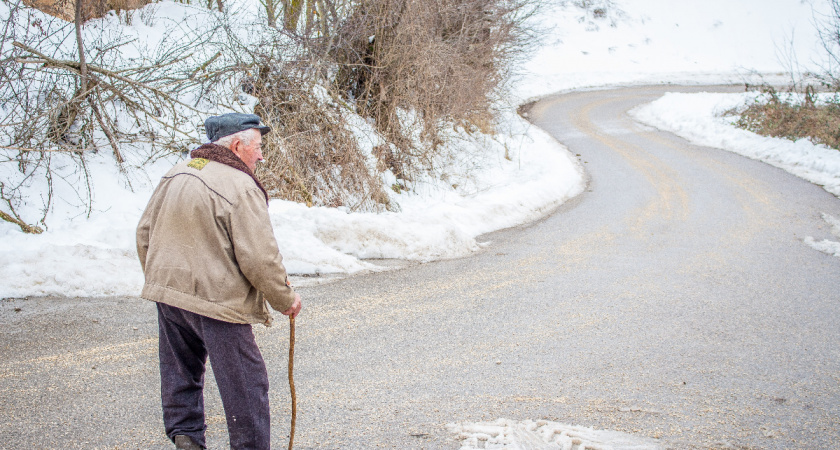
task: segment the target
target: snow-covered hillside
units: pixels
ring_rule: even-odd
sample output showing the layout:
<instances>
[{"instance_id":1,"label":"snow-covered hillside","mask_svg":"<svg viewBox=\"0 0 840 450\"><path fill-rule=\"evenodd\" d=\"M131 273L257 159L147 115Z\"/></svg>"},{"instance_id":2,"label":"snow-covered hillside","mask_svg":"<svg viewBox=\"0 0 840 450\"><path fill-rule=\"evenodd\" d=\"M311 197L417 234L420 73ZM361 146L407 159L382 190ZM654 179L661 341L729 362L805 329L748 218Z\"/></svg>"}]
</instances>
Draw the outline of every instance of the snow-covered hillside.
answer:
<instances>
[{"instance_id":1,"label":"snow-covered hillside","mask_svg":"<svg viewBox=\"0 0 840 450\"><path fill-rule=\"evenodd\" d=\"M538 54L522 67L523 75L511 96L513 105L503 118L504 135L465 142L465 153L473 158L469 165L451 165L451 177L465 181L455 190L449 181L426 180L416 191L393 194L401 212L380 214L352 213L339 209L313 208L278 200L271 201L270 211L278 240L288 268L294 274L346 274L379 269L371 258L398 258L423 261L467 255L480 247L479 234L535 220L583 189L582 169L561 145L513 114L516 102L562 90L642 83L729 83L742 81L755 72L777 77L788 69L779 59L792 41L802 65L819 59L812 7L808 1L743 1L671 2L664 0L603 0L604 13L577 8L572 1L558 2L538 19L541 25L552 30ZM41 235L24 235L16 225L0 221L0 298L45 295L93 296L138 294L143 281L134 246L134 227L157 181L175 160L162 160L148 167L147 174L134 176L130 189L116 171L112 158L103 152L89 160L94 204L89 214L73 200L72 185L62 185L48 223L49 229ZM180 14L185 5L166 2L148 7L147 22L163 26L171 20L153 20L155 14ZM166 31L139 23L125 33L153 39ZM33 205L40 205L43 198L28 198ZM666 107L655 114L671 114Z\"/></svg>"},{"instance_id":2,"label":"snow-covered hillside","mask_svg":"<svg viewBox=\"0 0 840 450\"><path fill-rule=\"evenodd\" d=\"M816 0L711 0L700 2L677 2L665 0L595 0L588 2L567 1L541 18L542 23L553 30L542 48L525 67L528 75L519 90L524 98L575 88L633 84L728 83L757 82L763 77L773 81L789 82L789 71L815 70L824 58L816 26L828 11L827 2ZM588 11L572 7L572 3L590 3ZM604 16L592 12L600 8L607 10Z\"/></svg>"}]
</instances>

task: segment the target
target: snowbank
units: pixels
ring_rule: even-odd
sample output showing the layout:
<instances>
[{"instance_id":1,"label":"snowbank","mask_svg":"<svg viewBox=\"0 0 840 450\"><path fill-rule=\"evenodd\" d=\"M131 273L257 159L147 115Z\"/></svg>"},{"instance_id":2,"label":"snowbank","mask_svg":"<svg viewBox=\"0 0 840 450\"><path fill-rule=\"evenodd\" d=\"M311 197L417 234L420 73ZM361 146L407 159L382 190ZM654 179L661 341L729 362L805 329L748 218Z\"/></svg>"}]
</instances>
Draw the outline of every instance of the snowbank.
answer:
<instances>
[{"instance_id":1,"label":"snowbank","mask_svg":"<svg viewBox=\"0 0 840 450\"><path fill-rule=\"evenodd\" d=\"M465 150L483 160L476 173L458 175L469 180L470 190L430 185L394 196L402 211L383 213L349 213L343 209L306 206L286 201L271 200L269 211L285 264L291 274L352 274L362 271L383 269L364 259L387 258L423 261L464 256L480 247L475 238L481 234L534 220L583 189L583 173L569 153L541 130L510 113L506 119L510 135L499 138L461 143L475 148ZM114 171L110 155L96 155L89 168L96 187L95 204L108 209L92 211L89 218L71 204L61 203L49 229L41 235L25 235L13 224L0 221L0 298L45 295L86 296L138 295L143 279L135 248L135 227L158 179L175 161L161 161L149 168L149 180L135 180L130 189ZM307 279L297 279L298 285Z\"/></svg>"},{"instance_id":2,"label":"snowbank","mask_svg":"<svg viewBox=\"0 0 840 450\"><path fill-rule=\"evenodd\" d=\"M707 93L688 94L680 93L667 93L660 99L631 111L631 115L640 121L660 129L672 132L695 144L728 150L750 158L766 162L823 187L834 195L840 196L840 151L820 145L815 145L805 138L795 141L766 137L735 127L732 123L732 117L724 117L723 113L755 99L758 93L729 94Z\"/></svg>"},{"instance_id":3,"label":"snowbank","mask_svg":"<svg viewBox=\"0 0 840 450\"><path fill-rule=\"evenodd\" d=\"M438 162L439 176L416 180L413 192L389 193L399 211L380 214L350 213L345 209L309 208L299 204L276 200L270 202L269 212L286 265L292 275L347 274L383 269L367 260L381 258L423 261L464 256L480 247L476 239L480 234L534 220L583 189L583 172L563 147L508 109L502 113L500 136L469 136L453 131L460 160ZM49 204L45 233L38 235L24 235L16 225L0 220L0 298L46 295L83 296L138 295L143 279L135 249L135 226L159 179L182 155L174 155L136 170L144 158L128 161L129 173L121 175L110 151L85 154L85 173L79 169L78 156L61 153L49 154L54 185L48 185L42 171L32 175L18 171L15 150L0 149L0 179L25 187L26 196L16 206L16 211L32 223ZM190 31L213 19L213 11L164 0L136 12L130 26L113 14L86 25L84 31L90 40L102 35L118 34L131 43L120 48L126 59L153 54L164 39L177 41L191 38ZM256 17L258 4L246 2L238 6L250 17ZM33 9L26 12L39 21L54 20ZM197 125L205 119L197 114L193 122ZM68 56L76 51L66 42ZM360 130L367 122L357 117Z\"/></svg>"}]
</instances>

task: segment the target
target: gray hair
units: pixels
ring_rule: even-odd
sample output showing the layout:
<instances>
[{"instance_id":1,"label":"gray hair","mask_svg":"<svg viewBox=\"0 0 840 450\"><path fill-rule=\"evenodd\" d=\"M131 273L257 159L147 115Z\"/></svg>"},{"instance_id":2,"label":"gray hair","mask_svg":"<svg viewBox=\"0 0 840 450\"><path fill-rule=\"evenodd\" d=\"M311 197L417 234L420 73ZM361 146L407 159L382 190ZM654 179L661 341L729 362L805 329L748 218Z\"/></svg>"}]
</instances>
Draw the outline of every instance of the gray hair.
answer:
<instances>
[{"instance_id":1,"label":"gray hair","mask_svg":"<svg viewBox=\"0 0 840 450\"><path fill-rule=\"evenodd\" d=\"M239 140L245 145L250 145L255 138L256 137L256 133L260 133L260 131L253 128L248 129L237 132L230 135L224 136L213 142L214 144L230 148L230 147L234 140Z\"/></svg>"}]
</instances>

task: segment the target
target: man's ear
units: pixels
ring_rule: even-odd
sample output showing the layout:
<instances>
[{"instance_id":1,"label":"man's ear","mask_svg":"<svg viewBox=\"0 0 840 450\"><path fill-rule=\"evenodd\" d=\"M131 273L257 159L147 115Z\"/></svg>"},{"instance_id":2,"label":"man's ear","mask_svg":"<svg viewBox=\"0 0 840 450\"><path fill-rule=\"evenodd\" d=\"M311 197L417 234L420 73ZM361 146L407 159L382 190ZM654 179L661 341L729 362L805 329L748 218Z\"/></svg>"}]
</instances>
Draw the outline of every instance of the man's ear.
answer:
<instances>
[{"instance_id":1,"label":"man's ear","mask_svg":"<svg viewBox=\"0 0 840 450\"><path fill-rule=\"evenodd\" d=\"M230 150L239 157L239 152L238 148L241 144L241 140L235 138L231 141L230 146Z\"/></svg>"}]
</instances>

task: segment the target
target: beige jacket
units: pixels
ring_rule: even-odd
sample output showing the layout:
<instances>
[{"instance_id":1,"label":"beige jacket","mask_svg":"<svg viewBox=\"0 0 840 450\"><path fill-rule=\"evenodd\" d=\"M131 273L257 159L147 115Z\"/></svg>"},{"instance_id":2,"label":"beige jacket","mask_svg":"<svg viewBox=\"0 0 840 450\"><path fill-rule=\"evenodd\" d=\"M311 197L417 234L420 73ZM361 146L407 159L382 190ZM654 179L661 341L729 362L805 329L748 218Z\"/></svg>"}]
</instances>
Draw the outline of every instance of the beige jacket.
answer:
<instances>
[{"instance_id":1,"label":"beige jacket","mask_svg":"<svg viewBox=\"0 0 840 450\"><path fill-rule=\"evenodd\" d=\"M271 318L266 301L276 310L284 311L291 307L295 294L287 284L287 276L271 225L264 194L249 175L227 165L197 158L179 163L164 176L144 211L137 229L137 251L145 276L142 298L167 304L215 319L236 323L270 323Z\"/></svg>"}]
</instances>

